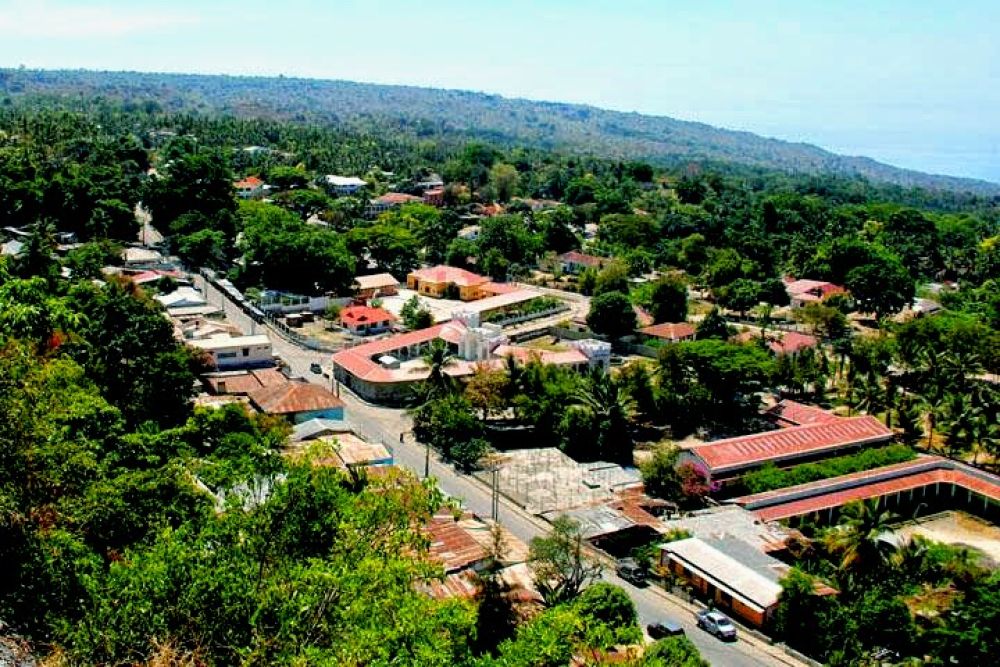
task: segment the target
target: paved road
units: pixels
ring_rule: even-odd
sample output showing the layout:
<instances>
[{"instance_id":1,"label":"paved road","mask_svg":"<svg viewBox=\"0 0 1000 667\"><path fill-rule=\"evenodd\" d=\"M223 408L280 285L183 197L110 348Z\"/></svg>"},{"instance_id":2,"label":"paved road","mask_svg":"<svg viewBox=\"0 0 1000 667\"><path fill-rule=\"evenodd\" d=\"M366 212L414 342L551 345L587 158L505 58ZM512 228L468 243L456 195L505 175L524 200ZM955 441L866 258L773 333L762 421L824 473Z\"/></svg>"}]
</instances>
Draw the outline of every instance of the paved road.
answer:
<instances>
[{"instance_id":1,"label":"paved road","mask_svg":"<svg viewBox=\"0 0 1000 667\"><path fill-rule=\"evenodd\" d=\"M412 421L404 409L388 408L367 403L342 386L338 388L328 379L309 370L310 363L319 363L326 369L330 365L329 354L303 349L283 338L268 327L274 351L286 361L294 373L312 382L336 389L345 404L345 417L367 439L380 441L391 448L396 463L423 476L427 450L411 438ZM737 643L724 643L698 629L694 620L694 607L685 604L656 587L637 587L622 580L610 571L605 571L604 578L628 591L636 606L642 626L668 618L678 621L683 625L688 636L711 664L720 667L751 667L757 665L801 665L797 661L755 639L750 640L742 636ZM492 517L492 494L487 486L443 463L432 452L430 458L430 474L446 494L461 501L466 508L483 517ZM527 543L533 538L548 533L547 524L501 496L499 503L499 520L513 535ZM195 284L203 289L210 304L223 308L227 319L247 332L260 331L261 325L256 324L200 276L195 276Z\"/></svg>"}]
</instances>

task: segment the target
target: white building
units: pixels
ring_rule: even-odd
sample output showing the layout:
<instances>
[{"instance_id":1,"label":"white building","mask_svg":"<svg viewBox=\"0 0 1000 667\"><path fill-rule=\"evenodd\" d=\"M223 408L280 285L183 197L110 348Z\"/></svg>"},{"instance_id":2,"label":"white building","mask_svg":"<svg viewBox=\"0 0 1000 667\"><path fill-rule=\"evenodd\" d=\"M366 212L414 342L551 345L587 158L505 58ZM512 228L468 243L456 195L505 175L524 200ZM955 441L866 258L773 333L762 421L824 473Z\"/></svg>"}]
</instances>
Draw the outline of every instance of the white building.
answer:
<instances>
[{"instance_id":1,"label":"white building","mask_svg":"<svg viewBox=\"0 0 1000 667\"><path fill-rule=\"evenodd\" d=\"M168 309L172 309L203 306L207 305L207 301L203 295L193 287L187 286L182 286L173 291L168 294L160 295L153 297Z\"/></svg>"},{"instance_id":2,"label":"white building","mask_svg":"<svg viewBox=\"0 0 1000 667\"><path fill-rule=\"evenodd\" d=\"M220 335L200 340L189 340L189 345L206 352L211 357L212 363L217 370L244 368L266 366L273 363L271 342L267 335L235 336Z\"/></svg>"},{"instance_id":3,"label":"white building","mask_svg":"<svg viewBox=\"0 0 1000 667\"><path fill-rule=\"evenodd\" d=\"M336 175L326 175L324 181L329 191L339 196L353 195L368 185L366 181L356 177L348 177Z\"/></svg>"}]
</instances>

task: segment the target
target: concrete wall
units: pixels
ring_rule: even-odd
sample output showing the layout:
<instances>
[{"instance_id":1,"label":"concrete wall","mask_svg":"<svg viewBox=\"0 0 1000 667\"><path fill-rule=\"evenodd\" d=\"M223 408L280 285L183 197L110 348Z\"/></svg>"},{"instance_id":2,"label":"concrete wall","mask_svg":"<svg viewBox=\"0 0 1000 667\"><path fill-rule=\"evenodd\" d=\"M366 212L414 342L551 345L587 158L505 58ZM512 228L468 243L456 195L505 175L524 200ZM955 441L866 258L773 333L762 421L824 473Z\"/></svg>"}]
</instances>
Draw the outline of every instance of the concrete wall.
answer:
<instances>
[{"instance_id":1,"label":"concrete wall","mask_svg":"<svg viewBox=\"0 0 1000 667\"><path fill-rule=\"evenodd\" d=\"M215 367L220 370L228 370L268 366L274 363L271 344L266 345L238 346L207 351Z\"/></svg>"},{"instance_id":2,"label":"concrete wall","mask_svg":"<svg viewBox=\"0 0 1000 667\"><path fill-rule=\"evenodd\" d=\"M295 424L299 424L316 418L329 419L334 420L343 421L344 417L344 410L342 406L331 408L320 410L307 411L293 414L291 421Z\"/></svg>"}]
</instances>

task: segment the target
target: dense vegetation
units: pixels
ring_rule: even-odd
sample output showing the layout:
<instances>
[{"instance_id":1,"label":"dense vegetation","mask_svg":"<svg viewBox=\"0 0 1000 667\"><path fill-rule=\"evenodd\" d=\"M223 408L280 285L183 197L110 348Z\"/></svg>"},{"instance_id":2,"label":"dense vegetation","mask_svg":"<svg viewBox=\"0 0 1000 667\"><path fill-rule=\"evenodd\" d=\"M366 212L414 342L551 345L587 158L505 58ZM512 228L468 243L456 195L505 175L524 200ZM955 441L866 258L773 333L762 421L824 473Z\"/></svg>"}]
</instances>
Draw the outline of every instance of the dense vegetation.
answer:
<instances>
[{"instance_id":1,"label":"dense vegetation","mask_svg":"<svg viewBox=\"0 0 1000 667\"><path fill-rule=\"evenodd\" d=\"M874 649L884 648L905 658L929 656L929 665L972 664L990 660L1000 647L995 629L1000 600L1000 575L985 568L981 555L966 548L931 543L918 536L903 541L891 533L889 524L898 518L868 502L846 507L841 525L821 530L806 529L806 536L794 545L796 567L785 577L776 620L776 632L791 645L832 665L860 664ZM814 576L829 581L838 591L837 595L816 596Z\"/></svg>"},{"instance_id":2,"label":"dense vegetation","mask_svg":"<svg viewBox=\"0 0 1000 667\"><path fill-rule=\"evenodd\" d=\"M357 272L391 271L399 277L423 261L471 267L498 280L527 276L546 256L580 247L614 261L560 284L593 296L588 322L617 345L634 330L640 305L659 322L686 318L689 286L705 292L716 305L697 325L697 340L662 346L658 360L587 375L533 362L477 372L465 385L450 380L448 347L432 346L425 360L432 372L414 409L414 434L463 468L474 468L483 455L530 431L530 441L556 444L576 459L632 462L634 442L697 433L709 438L760 429L759 394L768 392L875 415L898 427L908 446L997 464L1000 396L982 374L1000 369L1000 209L986 197L876 185L857 177L799 175L705 164L677 167L586 155L498 135L471 142L465 131L379 115L282 119L290 108L266 118L194 113L189 100L54 99L23 92L35 73L4 73L8 98L0 109L0 219L27 232L21 251L0 264L0 566L0 622L72 664L137 662L173 653L206 663L562 665L570 654L636 638L634 614L615 591L546 581L547 609L531 621L512 620L497 580L484 576L480 600L439 602L420 593L421 584L439 575L419 526L443 504L436 490L405 475L370 481L318 465L322 450L292 460L278 454L287 432L282 424L235 410L193 411L189 402L201 361L176 342L159 306L142 291L101 272L139 232L133 209L141 202L184 263L220 269L245 288L346 294ZM802 641L801 621L828 629L822 644L801 646L823 658L853 660L875 642L962 660L988 655L995 637L974 637L995 618L996 582L935 549L904 579L876 564L870 517L858 515L846 530L817 534L799 566L834 583L843 596L783 617L781 631ZM801 310L798 317L823 341L819 349L777 358L761 339L734 343L722 311L752 317L767 331L772 309L788 300L780 279L787 274L843 282L853 295ZM664 447L642 468L650 493L695 506L711 490L698 470L675 467L676 450ZM438 173L447 183L444 208L412 203L374 217L364 215L365 199L392 190L416 193L415 181ZM900 606L926 586L958 589L948 617L916 632ZM889 459L870 453L824 466L761 474L763 486L874 466ZM898 323L891 316L938 281L945 313ZM684 641L668 640L647 653L645 664L699 664ZM363 176L371 185L360 197L337 197L322 185L327 172ZM267 201L235 201L232 180L254 174L272 185ZM493 206L475 241L456 237L469 216ZM428 325L430 314L414 302L403 316L413 329ZM532 546L540 560L559 561L545 541ZM637 287L633 279L657 269L661 277ZM571 526L557 548L574 549ZM597 238L584 244L584 230L598 223Z\"/></svg>"},{"instance_id":3,"label":"dense vegetation","mask_svg":"<svg viewBox=\"0 0 1000 667\"><path fill-rule=\"evenodd\" d=\"M693 161L744 165L775 170L864 177L905 186L960 190L992 195L1000 194L1000 186L973 180L923 174L893 167L865 158L839 156L809 145L785 142L675 119L614 112L581 105L527 101L477 93L318 80L112 72L0 70L0 94L9 100L32 98L86 109L96 100L116 100L136 110L176 113L193 111L313 123L390 128L394 134L403 133L428 143L457 137L552 150L600 154L623 159L645 159L664 166Z\"/></svg>"},{"instance_id":4,"label":"dense vegetation","mask_svg":"<svg viewBox=\"0 0 1000 667\"><path fill-rule=\"evenodd\" d=\"M750 493L758 493L848 474L911 460L917 456L912 449L904 445L892 445L884 447L869 449L853 454L833 458L818 462L797 465L787 469L779 469L771 464L746 474L742 479L742 483Z\"/></svg>"}]
</instances>

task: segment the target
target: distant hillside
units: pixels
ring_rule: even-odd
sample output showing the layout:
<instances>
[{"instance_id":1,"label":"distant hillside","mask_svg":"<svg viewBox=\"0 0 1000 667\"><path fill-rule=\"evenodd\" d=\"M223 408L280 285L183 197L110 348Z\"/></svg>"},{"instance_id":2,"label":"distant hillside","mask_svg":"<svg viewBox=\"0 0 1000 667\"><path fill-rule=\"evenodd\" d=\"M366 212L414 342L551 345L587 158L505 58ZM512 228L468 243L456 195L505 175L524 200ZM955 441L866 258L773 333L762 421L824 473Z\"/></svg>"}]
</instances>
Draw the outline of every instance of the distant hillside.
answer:
<instances>
[{"instance_id":1,"label":"distant hillside","mask_svg":"<svg viewBox=\"0 0 1000 667\"><path fill-rule=\"evenodd\" d=\"M119 100L154 110L228 114L240 117L262 117L323 124L340 123L389 124L420 137L452 135L566 151L591 153L612 158L642 159L667 166L698 160L726 162L791 172L860 175L875 181L926 188L968 192L983 195L1000 195L1000 184L971 179L928 174L894 167L868 158L841 156L807 144L787 142L670 118L609 111L583 105L531 101L470 92L307 79L78 71L0 70L0 98L17 100L35 96L54 97L73 107L98 97Z\"/></svg>"}]
</instances>

